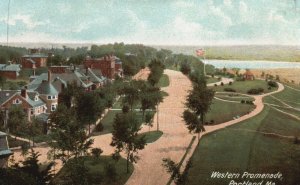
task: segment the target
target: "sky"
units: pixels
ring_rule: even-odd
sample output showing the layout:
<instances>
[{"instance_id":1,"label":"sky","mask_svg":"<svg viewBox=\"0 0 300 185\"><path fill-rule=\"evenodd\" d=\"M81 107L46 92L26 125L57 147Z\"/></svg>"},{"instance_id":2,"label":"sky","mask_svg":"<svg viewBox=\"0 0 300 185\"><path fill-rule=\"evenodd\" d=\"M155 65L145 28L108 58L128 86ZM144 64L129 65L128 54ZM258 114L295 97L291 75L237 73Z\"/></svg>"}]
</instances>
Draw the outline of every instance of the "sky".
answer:
<instances>
[{"instance_id":1,"label":"sky","mask_svg":"<svg viewBox=\"0 0 300 185\"><path fill-rule=\"evenodd\" d=\"M64 0L10 0L10 18L8 22L7 20L8 6L9 0L0 0L0 42L6 42L7 37L7 22L9 25L9 42L38 42L61 43L112 43L116 42L149 44L154 45L204 45L265 44L298 45L300 41L300 0L177 0Z\"/></svg>"}]
</instances>

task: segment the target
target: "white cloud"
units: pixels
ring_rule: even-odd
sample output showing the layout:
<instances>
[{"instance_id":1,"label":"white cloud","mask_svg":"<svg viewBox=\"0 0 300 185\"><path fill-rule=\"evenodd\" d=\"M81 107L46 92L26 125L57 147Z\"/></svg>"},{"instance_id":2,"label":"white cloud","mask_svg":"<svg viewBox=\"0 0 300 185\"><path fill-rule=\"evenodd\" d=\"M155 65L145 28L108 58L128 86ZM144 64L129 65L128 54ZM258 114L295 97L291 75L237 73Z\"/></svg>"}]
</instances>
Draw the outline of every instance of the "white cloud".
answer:
<instances>
[{"instance_id":1,"label":"white cloud","mask_svg":"<svg viewBox=\"0 0 300 185\"><path fill-rule=\"evenodd\" d=\"M189 1L177 1L174 3L175 7L180 8L190 8L194 6L193 2Z\"/></svg>"},{"instance_id":2,"label":"white cloud","mask_svg":"<svg viewBox=\"0 0 300 185\"><path fill-rule=\"evenodd\" d=\"M24 24L25 24L26 28L31 29L32 29L40 25L44 25L50 22L48 21L50 20L46 20L45 22L38 21L34 21L31 16L32 15L19 14L15 14L17 15L12 15L9 20L9 25L15 26L19 20L21 22ZM7 23L7 19L6 18L2 18L0 21L3 22Z\"/></svg>"},{"instance_id":3,"label":"white cloud","mask_svg":"<svg viewBox=\"0 0 300 185\"><path fill-rule=\"evenodd\" d=\"M223 2L226 7L231 8L232 6L232 1L230 0L224 0Z\"/></svg>"},{"instance_id":4,"label":"white cloud","mask_svg":"<svg viewBox=\"0 0 300 185\"><path fill-rule=\"evenodd\" d=\"M239 10L241 14L244 14L248 12L248 7L246 3L244 1L240 1L239 6Z\"/></svg>"}]
</instances>

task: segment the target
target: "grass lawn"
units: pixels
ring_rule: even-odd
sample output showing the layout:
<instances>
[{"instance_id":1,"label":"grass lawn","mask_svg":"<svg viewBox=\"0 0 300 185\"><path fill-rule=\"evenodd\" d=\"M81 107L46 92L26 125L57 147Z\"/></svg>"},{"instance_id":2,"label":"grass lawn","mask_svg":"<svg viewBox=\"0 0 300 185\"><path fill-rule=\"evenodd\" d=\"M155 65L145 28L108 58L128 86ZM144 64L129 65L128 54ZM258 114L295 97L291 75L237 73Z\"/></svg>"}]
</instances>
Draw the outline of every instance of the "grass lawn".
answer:
<instances>
[{"instance_id":1,"label":"grass lawn","mask_svg":"<svg viewBox=\"0 0 300 185\"><path fill-rule=\"evenodd\" d=\"M168 75L164 74L163 74L159 81L157 85L159 87L165 87L169 86L169 79Z\"/></svg>"},{"instance_id":2,"label":"grass lawn","mask_svg":"<svg viewBox=\"0 0 300 185\"><path fill-rule=\"evenodd\" d=\"M241 100L250 101L254 101L254 98L247 96L240 95L228 94L219 94L219 93L215 95L217 97L225 100L234 101L240 102Z\"/></svg>"},{"instance_id":3,"label":"grass lawn","mask_svg":"<svg viewBox=\"0 0 300 185\"><path fill-rule=\"evenodd\" d=\"M211 83L215 83L221 81L216 78L207 78L209 79L205 79L207 80L207 84Z\"/></svg>"},{"instance_id":4,"label":"grass lawn","mask_svg":"<svg viewBox=\"0 0 300 185\"><path fill-rule=\"evenodd\" d=\"M149 131L151 132L146 132L139 135L141 136L145 135L146 143L152 143L159 139L162 135L164 133L161 131Z\"/></svg>"},{"instance_id":5,"label":"grass lawn","mask_svg":"<svg viewBox=\"0 0 300 185\"><path fill-rule=\"evenodd\" d=\"M189 170L188 175L188 184L192 185L205 184L211 184L218 185L229 184L230 179L213 179L210 177L213 171L238 173L249 172L260 173L275 173L279 172L283 173L283 181L273 181L277 184L283 184L287 185L291 184L295 184L295 181L299 182L300 164L295 163L295 152L300 150L300 145L295 145L291 139L270 136L254 132L250 132L246 130L234 130L237 129L248 129L256 131L273 132L284 135L300 135L300 125L298 121L268 107L266 107L263 112L251 119L205 136L201 140L192 157L192 166ZM298 157L300 156L300 151Z\"/></svg>"},{"instance_id":6,"label":"grass lawn","mask_svg":"<svg viewBox=\"0 0 300 185\"><path fill-rule=\"evenodd\" d=\"M123 97L121 97L118 99L119 100L114 103L112 108L115 109L122 109L123 105L122 106ZM132 107L135 109L137 109L141 107L141 105L139 102L137 103Z\"/></svg>"},{"instance_id":7,"label":"grass lawn","mask_svg":"<svg viewBox=\"0 0 300 185\"><path fill-rule=\"evenodd\" d=\"M233 117L240 116L247 114L249 112L254 109L254 105L245 104L237 103L226 102L219 100L214 99L212 104L211 109L207 115L206 116L206 121L209 122L212 120L214 120L214 124L217 124L225 122L233 119Z\"/></svg>"},{"instance_id":8,"label":"grass lawn","mask_svg":"<svg viewBox=\"0 0 300 185\"><path fill-rule=\"evenodd\" d=\"M111 133L113 129L113 125L114 119L116 114L122 112L121 110L110 110L104 117L101 121L101 122L103 126L103 130L100 132L93 131L92 136L100 135L104 134ZM137 116L138 121L140 125L143 123L142 112L140 111L135 111L135 112Z\"/></svg>"},{"instance_id":9,"label":"grass lawn","mask_svg":"<svg viewBox=\"0 0 300 185\"><path fill-rule=\"evenodd\" d=\"M218 92L223 92L225 87L229 88L233 88L232 89L236 90L236 92L240 93L247 94L247 91L254 88L263 88L265 93L271 92L276 90L278 88L273 88L270 90L268 90L268 85L266 81L262 80L247 80L245 81L236 81L231 84L233 85L225 84L224 86L210 87L214 90Z\"/></svg>"},{"instance_id":10,"label":"grass lawn","mask_svg":"<svg viewBox=\"0 0 300 185\"><path fill-rule=\"evenodd\" d=\"M88 168L88 178L92 181L88 183L90 184L117 185L125 184L128 179L131 175L133 171L134 167L130 162L129 169L129 173L126 172L126 160L122 158L118 161L113 160L111 156L100 156L99 160L91 156L85 156L87 157L83 157L85 166ZM116 170L117 176L115 180L113 180L106 175L106 171L105 169L108 164L110 164L114 166ZM64 166L59 172L56 176L53 182L55 182L52 184L59 184L62 178L63 179L66 174L68 170L66 166Z\"/></svg>"},{"instance_id":11,"label":"grass lawn","mask_svg":"<svg viewBox=\"0 0 300 185\"><path fill-rule=\"evenodd\" d=\"M282 92L274 94L273 96L283 101L289 105L294 107L296 108L300 108L300 92L286 87ZM271 97L265 97L263 102L276 104L282 106L283 104Z\"/></svg>"}]
</instances>

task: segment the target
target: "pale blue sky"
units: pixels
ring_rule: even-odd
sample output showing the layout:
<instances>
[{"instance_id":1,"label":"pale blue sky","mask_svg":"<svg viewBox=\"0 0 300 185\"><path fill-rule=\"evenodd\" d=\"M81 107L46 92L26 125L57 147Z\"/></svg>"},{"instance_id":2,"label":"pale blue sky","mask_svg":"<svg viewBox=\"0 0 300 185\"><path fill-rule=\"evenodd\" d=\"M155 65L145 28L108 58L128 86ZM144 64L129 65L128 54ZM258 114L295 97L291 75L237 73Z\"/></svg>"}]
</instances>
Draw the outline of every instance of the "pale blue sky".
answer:
<instances>
[{"instance_id":1,"label":"pale blue sky","mask_svg":"<svg viewBox=\"0 0 300 185\"><path fill-rule=\"evenodd\" d=\"M170 44L183 45L224 44L300 44L300 0L196 0L192 1L184 0L148 0L31 0L11 0L10 13L10 42L90 42L99 43L118 42L152 44ZM0 42L6 42L7 5L9 0L0 0Z\"/></svg>"}]
</instances>

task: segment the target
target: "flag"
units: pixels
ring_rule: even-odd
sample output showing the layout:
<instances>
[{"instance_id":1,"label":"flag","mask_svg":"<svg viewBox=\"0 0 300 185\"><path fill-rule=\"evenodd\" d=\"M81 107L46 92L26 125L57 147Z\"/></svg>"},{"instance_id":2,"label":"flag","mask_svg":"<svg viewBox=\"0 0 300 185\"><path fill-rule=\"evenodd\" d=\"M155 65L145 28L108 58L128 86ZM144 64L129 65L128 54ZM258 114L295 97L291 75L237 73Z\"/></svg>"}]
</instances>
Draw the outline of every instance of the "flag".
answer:
<instances>
[{"instance_id":1,"label":"flag","mask_svg":"<svg viewBox=\"0 0 300 185\"><path fill-rule=\"evenodd\" d=\"M199 56L204 56L205 52L205 50L201 49L197 49L196 51L196 55Z\"/></svg>"}]
</instances>

